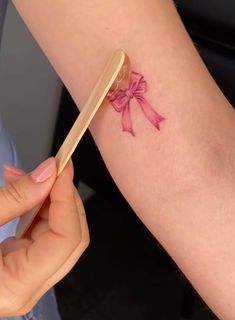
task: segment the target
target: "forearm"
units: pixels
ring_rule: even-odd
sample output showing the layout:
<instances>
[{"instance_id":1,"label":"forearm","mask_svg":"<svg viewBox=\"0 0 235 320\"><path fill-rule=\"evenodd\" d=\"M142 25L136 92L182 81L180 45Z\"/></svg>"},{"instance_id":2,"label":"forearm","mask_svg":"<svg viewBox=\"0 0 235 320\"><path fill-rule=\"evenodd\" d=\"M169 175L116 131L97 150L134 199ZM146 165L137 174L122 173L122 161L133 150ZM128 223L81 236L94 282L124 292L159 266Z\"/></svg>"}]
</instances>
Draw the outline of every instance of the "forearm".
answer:
<instances>
[{"instance_id":1,"label":"forearm","mask_svg":"<svg viewBox=\"0 0 235 320\"><path fill-rule=\"evenodd\" d=\"M234 116L233 110L212 80L197 54L182 25L171 2L166 0L130 1L117 0L105 1L98 0L86 1L43 1L13 0L32 32L72 95L78 106L82 106L107 61L114 50L118 48L124 49L131 58L132 70L141 73L148 84L148 90L145 97L150 103L166 120L161 122L159 131L146 119L137 102L131 103L131 115L136 137L127 132L123 132L121 126L121 117L108 102L102 106L91 126L92 133L104 159L116 183L137 214L169 252L209 305L224 319L229 319L229 311L225 309L228 303L233 303L232 297L235 292L235 276L233 272L235 261L233 234L231 227L235 225L235 221L231 211L233 186L225 174L226 170L233 174L229 159L233 156L228 151L235 133L232 127ZM219 262L213 259L218 256Z\"/></svg>"}]
</instances>

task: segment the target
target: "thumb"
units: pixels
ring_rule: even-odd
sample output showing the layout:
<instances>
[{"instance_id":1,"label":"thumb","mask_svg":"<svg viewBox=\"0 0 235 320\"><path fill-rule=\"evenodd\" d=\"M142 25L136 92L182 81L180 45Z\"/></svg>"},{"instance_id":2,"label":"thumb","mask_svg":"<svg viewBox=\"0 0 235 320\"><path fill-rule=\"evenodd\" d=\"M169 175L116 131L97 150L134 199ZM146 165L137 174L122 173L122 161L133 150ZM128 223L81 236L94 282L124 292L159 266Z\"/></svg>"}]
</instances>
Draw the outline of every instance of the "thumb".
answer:
<instances>
[{"instance_id":1,"label":"thumb","mask_svg":"<svg viewBox=\"0 0 235 320\"><path fill-rule=\"evenodd\" d=\"M19 179L12 181L4 187L0 188L0 225L2 225L14 218L22 215L26 213L35 207L42 202L48 195L55 181L57 172L55 159L52 157L46 160L42 163L34 170L30 173L19 178Z\"/></svg>"}]
</instances>

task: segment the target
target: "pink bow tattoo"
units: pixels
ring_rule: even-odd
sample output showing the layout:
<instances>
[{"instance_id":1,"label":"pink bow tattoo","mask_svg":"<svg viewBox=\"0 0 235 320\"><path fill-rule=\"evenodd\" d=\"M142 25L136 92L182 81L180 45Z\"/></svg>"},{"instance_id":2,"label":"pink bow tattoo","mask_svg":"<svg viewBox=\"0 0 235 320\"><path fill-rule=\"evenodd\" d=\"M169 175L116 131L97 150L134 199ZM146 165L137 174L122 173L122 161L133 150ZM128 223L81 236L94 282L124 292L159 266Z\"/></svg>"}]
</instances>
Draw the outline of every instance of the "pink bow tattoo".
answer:
<instances>
[{"instance_id":1,"label":"pink bow tattoo","mask_svg":"<svg viewBox=\"0 0 235 320\"><path fill-rule=\"evenodd\" d=\"M132 71L130 78L129 87L124 90L120 90L115 93L109 92L107 96L108 100L117 112L122 112L122 125L123 131L129 131L134 137L135 135L132 127L132 123L130 111L130 103L131 99L135 98L140 106L144 114L149 121L160 131L160 122L165 120L165 118L156 112L144 97L143 94L147 92L147 82L145 81L143 76L139 73Z\"/></svg>"}]
</instances>

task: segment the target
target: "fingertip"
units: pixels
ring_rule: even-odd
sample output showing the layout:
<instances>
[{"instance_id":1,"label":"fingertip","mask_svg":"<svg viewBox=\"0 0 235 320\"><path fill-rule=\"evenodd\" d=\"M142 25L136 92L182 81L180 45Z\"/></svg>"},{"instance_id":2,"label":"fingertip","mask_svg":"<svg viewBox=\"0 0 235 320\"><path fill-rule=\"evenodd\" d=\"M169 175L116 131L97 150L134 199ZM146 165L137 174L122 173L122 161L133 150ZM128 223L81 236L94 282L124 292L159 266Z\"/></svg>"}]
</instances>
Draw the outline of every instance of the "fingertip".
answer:
<instances>
[{"instance_id":1,"label":"fingertip","mask_svg":"<svg viewBox=\"0 0 235 320\"><path fill-rule=\"evenodd\" d=\"M4 164L3 167L5 172L7 172L13 174L17 176L21 176L25 174L25 172L19 168L8 164Z\"/></svg>"},{"instance_id":2,"label":"fingertip","mask_svg":"<svg viewBox=\"0 0 235 320\"><path fill-rule=\"evenodd\" d=\"M5 171L3 172L3 176L5 184L8 183L9 183L16 180L16 179L20 177L19 175L16 175L12 173Z\"/></svg>"},{"instance_id":3,"label":"fingertip","mask_svg":"<svg viewBox=\"0 0 235 320\"><path fill-rule=\"evenodd\" d=\"M73 180L74 174L74 169L72 159L70 158L65 166L63 170L59 175L59 176L66 175L66 176L69 175L70 179Z\"/></svg>"},{"instance_id":4,"label":"fingertip","mask_svg":"<svg viewBox=\"0 0 235 320\"><path fill-rule=\"evenodd\" d=\"M32 171L31 171L29 175L34 182L38 183L42 183L52 178L55 179L56 177L57 171L56 162L54 157L49 157L41 163Z\"/></svg>"},{"instance_id":5,"label":"fingertip","mask_svg":"<svg viewBox=\"0 0 235 320\"><path fill-rule=\"evenodd\" d=\"M64 169L59 175L56 180L54 185L51 191L51 200L56 202L59 198L60 199L66 200L66 198L70 199L73 195L73 186L74 188L73 181L73 165L71 160L69 160Z\"/></svg>"},{"instance_id":6,"label":"fingertip","mask_svg":"<svg viewBox=\"0 0 235 320\"><path fill-rule=\"evenodd\" d=\"M5 183L9 183L14 181L18 179L24 175L25 175L24 171L16 167L11 166L7 164L4 164L3 167L3 178Z\"/></svg>"},{"instance_id":7,"label":"fingertip","mask_svg":"<svg viewBox=\"0 0 235 320\"><path fill-rule=\"evenodd\" d=\"M72 159L70 158L68 162L68 167L70 174L72 181L74 177L74 168Z\"/></svg>"}]
</instances>

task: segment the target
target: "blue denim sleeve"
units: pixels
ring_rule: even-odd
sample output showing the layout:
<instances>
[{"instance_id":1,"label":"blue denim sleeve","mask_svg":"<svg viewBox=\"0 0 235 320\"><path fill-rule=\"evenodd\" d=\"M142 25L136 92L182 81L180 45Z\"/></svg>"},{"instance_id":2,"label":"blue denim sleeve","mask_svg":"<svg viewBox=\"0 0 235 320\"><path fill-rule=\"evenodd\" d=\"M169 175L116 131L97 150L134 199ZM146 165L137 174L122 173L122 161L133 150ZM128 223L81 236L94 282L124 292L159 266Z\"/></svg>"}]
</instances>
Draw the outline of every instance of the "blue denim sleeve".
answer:
<instances>
[{"instance_id":1,"label":"blue denim sleeve","mask_svg":"<svg viewBox=\"0 0 235 320\"><path fill-rule=\"evenodd\" d=\"M0 120L0 186L3 186L4 183L3 178L3 163L7 163L14 166L19 166L19 163L14 145L11 139L6 132L5 128L3 126L1 119ZM15 230L18 220L19 219L16 219L0 227L0 242L4 240L6 238L14 235L15 234Z\"/></svg>"}]
</instances>

